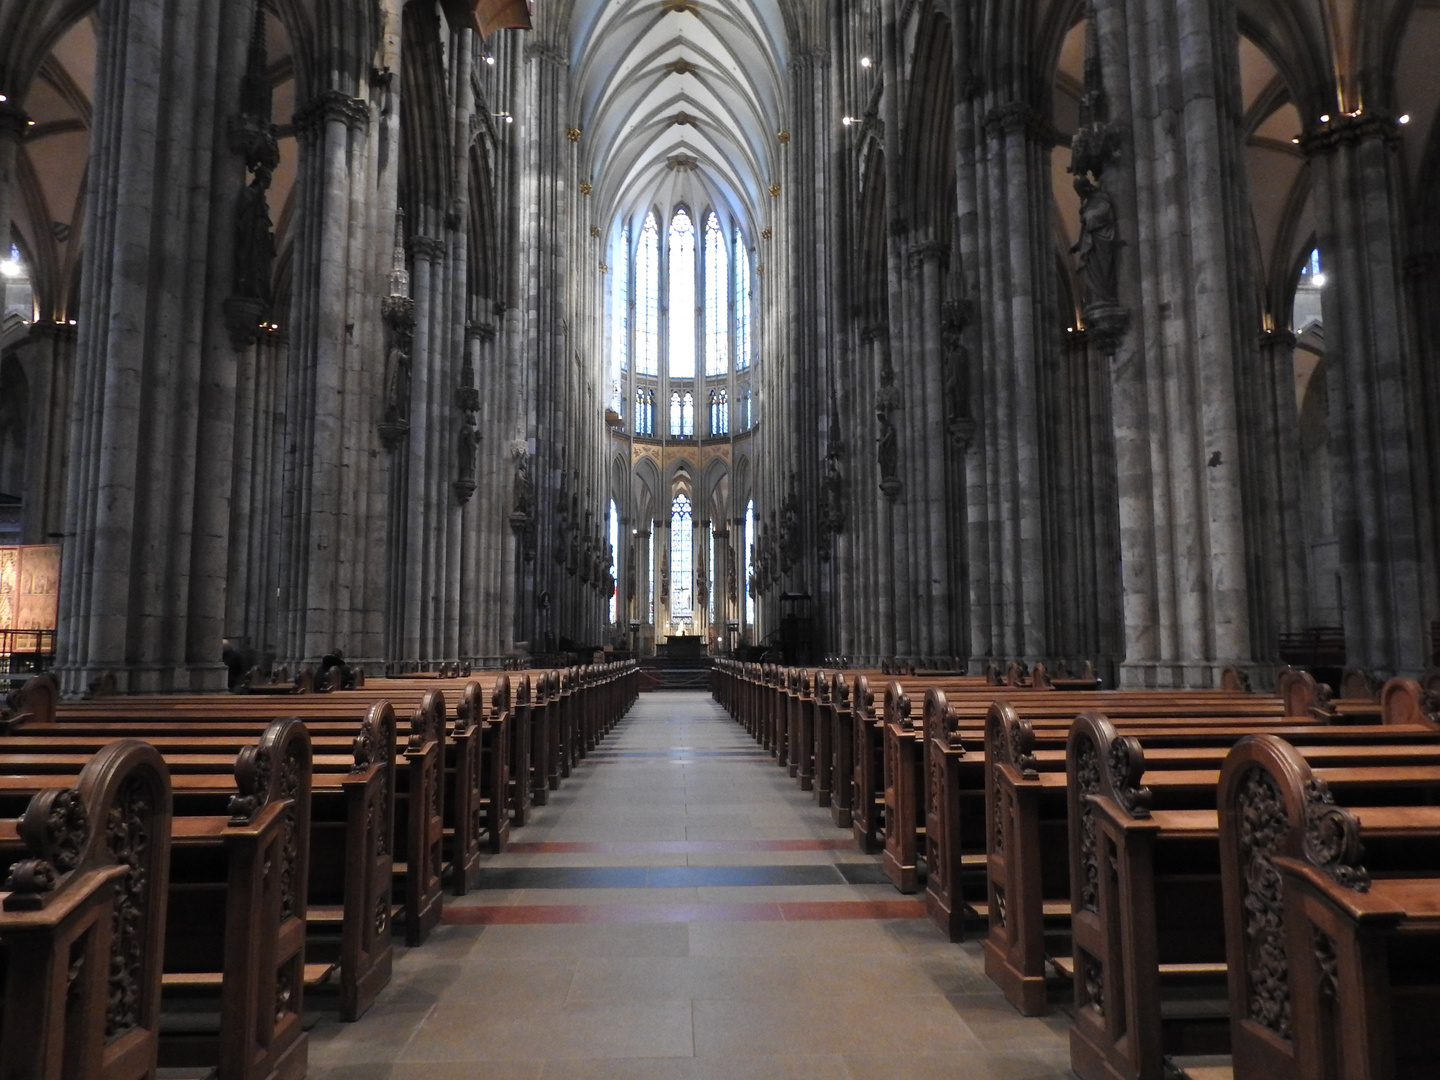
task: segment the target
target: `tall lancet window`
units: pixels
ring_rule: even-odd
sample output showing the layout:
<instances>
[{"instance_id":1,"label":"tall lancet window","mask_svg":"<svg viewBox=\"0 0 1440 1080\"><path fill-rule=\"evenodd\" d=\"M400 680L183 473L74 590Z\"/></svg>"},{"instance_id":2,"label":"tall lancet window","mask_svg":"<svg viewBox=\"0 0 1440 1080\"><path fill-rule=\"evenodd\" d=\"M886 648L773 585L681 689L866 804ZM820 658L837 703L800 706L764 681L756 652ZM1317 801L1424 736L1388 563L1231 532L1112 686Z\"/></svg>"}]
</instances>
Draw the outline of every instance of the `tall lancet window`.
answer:
<instances>
[{"instance_id":1,"label":"tall lancet window","mask_svg":"<svg viewBox=\"0 0 1440 1080\"><path fill-rule=\"evenodd\" d=\"M688 438L694 436L694 394L688 391L684 392L673 391L670 400L670 436Z\"/></svg>"},{"instance_id":2,"label":"tall lancet window","mask_svg":"<svg viewBox=\"0 0 1440 1080\"><path fill-rule=\"evenodd\" d=\"M621 372L628 371L629 348L630 236L629 227L617 230L612 257L614 270L612 300L612 363Z\"/></svg>"},{"instance_id":3,"label":"tall lancet window","mask_svg":"<svg viewBox=\"0 0 1440 1080\"><path fill-rule=\"evenodd\" d=\"M695 230L690 217L684 208L676 209L669 228L669 344L668 371L671 378L693 378L695 374L695 269Z\"/></svg>"},{"instance_id":4,"label":"tall lancet window","mask_svg":"<svg viewBox=\"0 0 1440 1080\"><path fill-rule=\"evenodd\" d=\"M692 526L693 515L690 500L682 491L676 495L672 503L671 522L671 578L670 587L671 597L670 616L672 624L677 621L688 620L693 617Z\"/></svg>"},{"instance_id":5,"label":"tall lancet window","mask_svg":"<svg viewBox=\"0 0 1440 1080\"><path fill-rule=\"evenodd\" d=\"M755 512L754 503L752 499L747 505L745 516L744 533L744 598L746 623L753 626L756 619L756 604L751 589L751 577L753 570L753 554L755 539Z\"/></svg>"},{"instance_id":6,"label":"tall lancet window","mask_svg":"<svg viewBox=\"0 0 1440 1080\"><path fill-rule=\"evenodd\" d=\"M707 217L704 239L705 301L705 373L707 377L722 376L728 372L729 328L727 297L729 281L727 251L717 215L712 210Z\"/></svg>"},{"instance_id":7,"label":"tall lancet window","mask_svg":"<svg viewBox=\"0 0 1440 1080\"><path fill-rule=\"evenodd\" d=\"M656 217L652 211L645 220L636 254L636 325L635 356L636 373L643 375L657 375L660 349L659 316L660 277L659 272L659 231Z\"/></svg>"},{"instance_id":8,"label":"tall lancet window","mask_svg":"<svg viewBox=\"0 0 1440 1080\"><path fill-rule=\"evenodd\" d=\"M737 227L734 234L735 250L735 305L736 369L741 370L749 367L751 360L751 326L751 293L749 255L745 248L743 235Z\"/></svg>"},{"instance_id":9,"label":"tall lancet window","mask_svg":"<svg viewBox=\"0 0 1440 1080\"><path fill-rule=\"evenodd\" d=\"M608 605L609 621L612 625L617 624L618 606L618 583L619 519L617 503L612 499L609 505L609 527L608 532L610 560L610 572L612 587Z\"/></svg>"},{"instance_id":10,"label":"tall lancet window","mask_svg":"<svg viewBox=\"0 0 1440 1080\"><path fill-rule=\"evenodd\" d=\"M653 436L654 428L654 390L642 388L636 391L633 427L635 435Z\"/></svg>"},{"instance_id":11,"label":"tall lancet window","mask_svg":"<svg viewBox=\"0 0 1440 1080\"><path fill-rule=\"evenodd\" d=\"M710 391L709 401L710 405L710 431L712 435L723 435L728 434L728 396L726 388Z\"/></svg>"},{"instance_id":12,"label":"tall lancet window","mask_svg":"<svg viewBox=\"0 0 1440 1080\"><path fill-rule=\"evenodd\" d=\"M708 575L708 589L707 593L708 605L708 617L711 623L715 623L716 615L716 572L715 549L715 538L713 530L707 529L708 557L707 567Z\"/></svg>"}]
</instances>

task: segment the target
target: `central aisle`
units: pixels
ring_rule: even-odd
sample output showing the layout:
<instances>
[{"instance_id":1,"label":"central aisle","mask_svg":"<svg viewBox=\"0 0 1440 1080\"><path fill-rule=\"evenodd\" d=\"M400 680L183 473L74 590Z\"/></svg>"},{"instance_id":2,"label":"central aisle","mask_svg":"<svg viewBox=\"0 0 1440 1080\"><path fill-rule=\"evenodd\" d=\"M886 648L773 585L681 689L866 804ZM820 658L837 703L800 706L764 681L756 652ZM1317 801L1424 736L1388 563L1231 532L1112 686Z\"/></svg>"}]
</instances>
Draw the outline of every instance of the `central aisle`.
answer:
<instances>
[{"instance_id":1,"label":"central aisle","mask_svg":"<svg viewBox=\"0 0 1440 1080\"><path fill-rule=\"evenodd\" d=\"M513 839L510 851L485 862L468 897L446 900L445 922L425 948L399 951L394 979L367 1016L353 1026L324 1021L312 1032L310 1076L324 1080L821 1080L1051 1080L1069 1075L1065 1018L1025 1019L1014 1012L985 977L979 943L950 944L925 920L922 901L900 895L885 880L876 858L856 852L848 836L703 692L663 692L646 695Z\"/></svg>"}]
</instances>

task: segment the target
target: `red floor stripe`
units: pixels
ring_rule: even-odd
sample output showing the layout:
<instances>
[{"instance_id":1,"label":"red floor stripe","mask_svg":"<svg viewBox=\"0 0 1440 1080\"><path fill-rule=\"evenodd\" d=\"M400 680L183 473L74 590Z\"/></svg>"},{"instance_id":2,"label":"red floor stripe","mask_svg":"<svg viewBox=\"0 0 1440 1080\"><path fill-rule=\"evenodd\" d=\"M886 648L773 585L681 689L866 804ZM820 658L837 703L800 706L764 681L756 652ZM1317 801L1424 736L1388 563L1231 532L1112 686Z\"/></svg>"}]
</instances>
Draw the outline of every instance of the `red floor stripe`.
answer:
<instances>
[{"instance_id":1,"label":"red floor stripe","mask_svg":"<svg viewBox=\"0 0 1440 1080\"><path fill-rule=\"evenodd\" d=\"M447 906L441 920L447 924L469 925L535 925L558 924L730 922L755 921L805 921L918 919L926 917L924 902L900 900L873 902L855 901L728 904L661 904L529 905Z\"/></svg>"},{"instance_id":2,"label":"red floor stripe","mask_svg":"<svg viewBox=\"0 0 1440 1080\"><path fill-rule=\"evenodd\" d=\"M787 839L775 840L612 842L511 842L505 852L515 854L569 854L592 853L615 854L679 854L725 852L770 852L855 850L853 839Z\"/></svg>"}]
</instances>

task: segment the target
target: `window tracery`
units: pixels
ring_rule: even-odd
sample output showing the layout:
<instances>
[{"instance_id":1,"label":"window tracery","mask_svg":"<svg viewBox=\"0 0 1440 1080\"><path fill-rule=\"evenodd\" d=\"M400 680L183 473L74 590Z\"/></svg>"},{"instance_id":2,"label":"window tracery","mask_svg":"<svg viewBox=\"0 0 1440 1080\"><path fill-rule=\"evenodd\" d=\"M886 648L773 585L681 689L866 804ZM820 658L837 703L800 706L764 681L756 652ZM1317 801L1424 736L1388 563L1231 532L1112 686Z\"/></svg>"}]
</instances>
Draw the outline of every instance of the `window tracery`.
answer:
<instances>
[{"instance_id":1,"label":"window tracery","mask_svg":"<svg viewBox=\"0 0 1440 1080\"><path fill-rule=\"evenodd\" d=\"M692 542L691 534L693 518L692 508L689 498L681 491L673 498L671 511L670 592L671 596L670 617L672 622L687 621L693 617Z\"/></svg>"},{"instance_id":2,"label":"window tracery","mask_svg":"<svg viewBox=\"0 0 1440 1080\"><path fill-rule=\"evenodd\" d=\"M729 334L727 314L728 262L726 247L717 215L712 210L707 217L704 242L705 246L705 276L706 348L705 373L707 377L724 376L728 371Z\"/></svg>"},{"instance_id":3,"label":"window tracery","mask_svg":"<svg viewBox=\"0 0 1440 1080\"><path fill-rule=\"evenodd\" d=\"M646 216L636 255L636 373L643 375L657 375L659 368L659 301L660 287L659 230L655 215L652 211Z\"/></svg>"}]
</instances>

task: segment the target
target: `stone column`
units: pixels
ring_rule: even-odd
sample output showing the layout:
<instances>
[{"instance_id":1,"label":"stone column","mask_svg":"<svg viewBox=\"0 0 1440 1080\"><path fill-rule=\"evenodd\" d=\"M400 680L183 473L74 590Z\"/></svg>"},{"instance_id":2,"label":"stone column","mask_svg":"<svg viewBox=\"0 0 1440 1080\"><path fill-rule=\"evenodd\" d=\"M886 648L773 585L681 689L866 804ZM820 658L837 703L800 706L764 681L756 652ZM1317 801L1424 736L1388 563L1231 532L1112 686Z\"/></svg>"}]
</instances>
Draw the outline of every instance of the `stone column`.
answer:
<instances>
[{"instance_id":1,"label":"stone column","mask_svg":"<svg viewBox=\"0 0 1440 1080\"><path fill-rule=\"evenodd\" d=\"M287 447L292 448L287 469L282 597L286 631L281 657L293 664L314 664L329 650L339 648L350 662L377 662L385 653L385 618L401 595L392 561L397 548L375 542L384 533L393 498L386 492L392 469L390 456L377 454L386 395L382 312L383 282L390 269L395 216L395 155L380 155L380 144L398 145L398 114L387 82L366 89L381 98L376 105L336 86L321 90L299 106L295 121L300 147L299 170L294 196L297 221L293 278L290 381L287 393ZM383 56L392 71L399 68L399 54Z\"/></svg>"},{"instance_id":2,"label":"stone column","mask_svg":"<svg viewBox=\"0 0 1440 1080\"><path fill-rule=\"evenodd\" d=\"M1118 475L1126 657L1120 676L1125 685L1214 685L1223 666L1253 661L1250 598L1260 594L1249 564L1244 503L1252 463L1243 455L1237 394L1241 372L1254 367L1255 292L1249 258L1249 212L1241 145L1237 33L1233 0L1200 0L1171 9L1141 0L1094 0L1086 114L1072 150L1084 222L1076 263L1085 289L1085 321L1091 345L1110 358Z\"/></svg>"},{"instance_id":3,"label":"stone column","mask_svg":"<svg viewBox=\"0 0 1440 1080\"><path fill-rule=\"evenodd\" d=\"M236 193L243 185L243 164L221 137L236 111L255 4L247 0L201 5L175 0L128 4L110 1L97 8L97 68L89 179L93 191L84 257L80 337L72 402L67 501L71 539L63 565L57 666L65 693L81 694L102 671L114 670L122 691L223 689L222 654L236 359L226 333L223 303L231 288Z\"/></svg>"},{"instance_id":4,"label":"stone column","mask_svg":"<svg viewBox=\"0 0 1440 1080\"><path fill-rule=\"evenodd\" d=\"M1417 434L1425 429L1423 400L1404 273L1406 234L1398 129L1390 116L1368 112L1336 116L1307 131L1300 141L1311 165L1319 246L1328 281L1322 292L1330 414L1329 423L1347 660L1381 676L1419 672L1430 665L1429 621L1437 616L1432 488Z\"/></svg>"}]
</instances>

